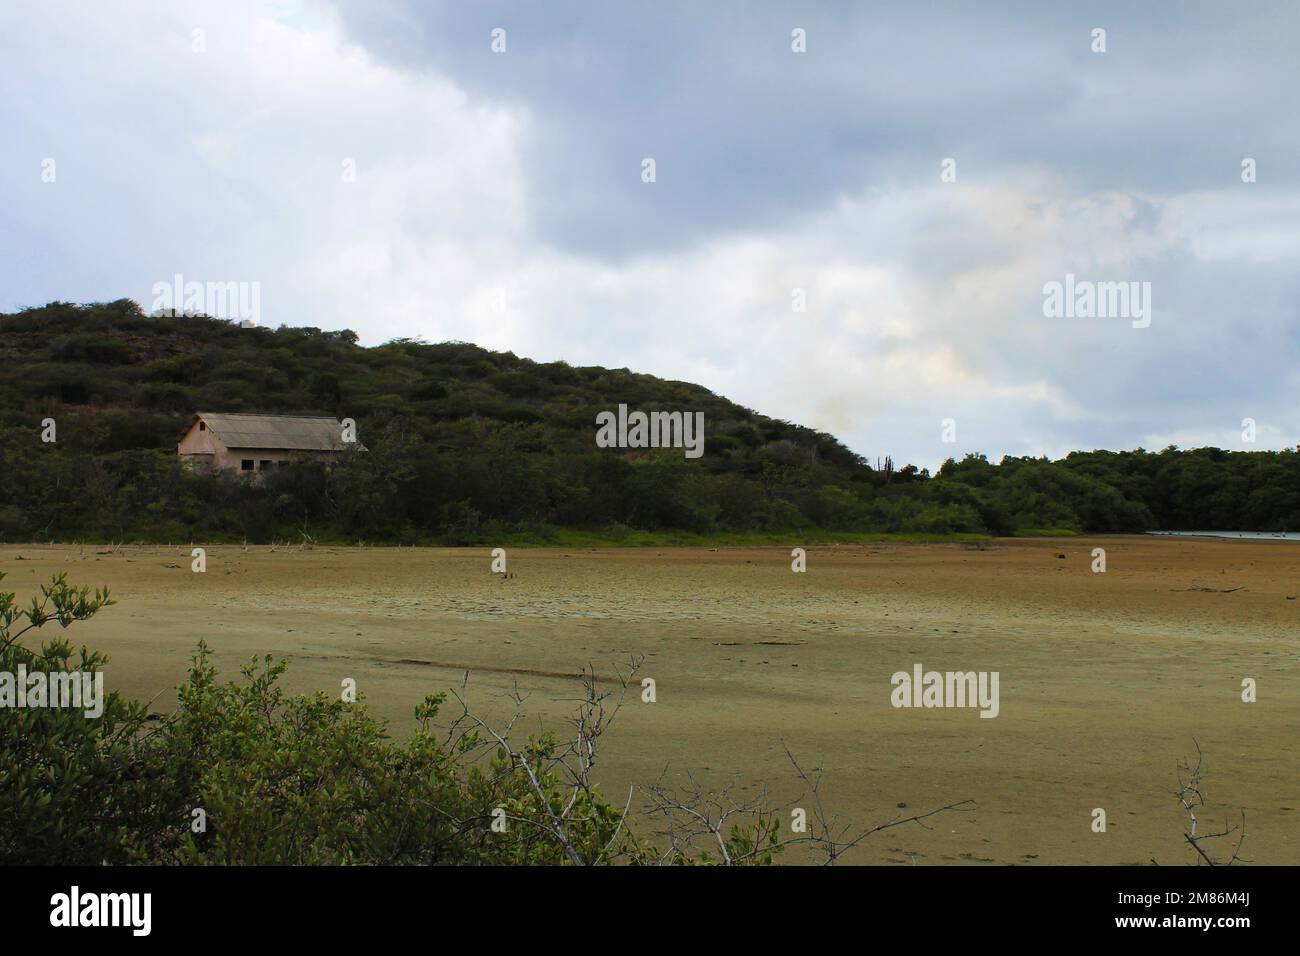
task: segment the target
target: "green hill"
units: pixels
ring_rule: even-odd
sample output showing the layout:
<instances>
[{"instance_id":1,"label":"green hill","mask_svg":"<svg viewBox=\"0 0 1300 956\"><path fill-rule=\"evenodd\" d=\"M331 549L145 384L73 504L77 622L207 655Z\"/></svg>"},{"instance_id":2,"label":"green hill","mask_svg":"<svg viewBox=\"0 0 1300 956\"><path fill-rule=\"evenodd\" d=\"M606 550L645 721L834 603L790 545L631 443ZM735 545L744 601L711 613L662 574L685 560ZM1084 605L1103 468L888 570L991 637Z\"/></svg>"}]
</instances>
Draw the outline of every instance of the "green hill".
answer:
<instances>
[{"instance_id":1,"label":"green hill","mask_svg":"<svg viewBox=\"0 0 1300 956\"><path fill-rule=\"evenodd\" d=\"M5 540L93 539L144 540L315 538L323 540L462 544L511 540L636 542L686 536L812 539L885 532L1006 534L1034 530L1135 531L1147 528L1300 528L1300 455L1285 453L1178 452L1077 453L1057 463L1033 458L948 462L934 478L912 467L878 472L831 436L755 413L695 385L617 369L536 362L466 344L399 340L363 349L354 333L305 328L246 328L204 317L148 318L133 301L80 306L58 302L0 317L0 532ZM195 476L176 462L175 443L190 413L199 410L350 416L371 452L330 465L305 460L252 485L235 476ZM625 450L596 448L596 414L622 404L644 411L701 411L705 417L705 455L688 461L679 449ZM40 441L44 418L55 419L57 442Z\"/></svg>"}]
</instances>

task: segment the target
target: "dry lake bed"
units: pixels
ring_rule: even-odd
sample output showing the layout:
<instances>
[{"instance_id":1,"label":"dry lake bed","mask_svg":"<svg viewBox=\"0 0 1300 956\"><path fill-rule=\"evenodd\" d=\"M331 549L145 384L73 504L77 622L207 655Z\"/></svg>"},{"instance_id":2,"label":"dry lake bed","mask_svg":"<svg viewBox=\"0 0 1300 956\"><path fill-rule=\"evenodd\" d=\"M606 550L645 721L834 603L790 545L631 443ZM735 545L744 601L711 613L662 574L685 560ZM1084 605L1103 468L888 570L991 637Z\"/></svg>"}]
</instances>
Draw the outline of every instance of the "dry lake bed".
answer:
<instances>
[{"instance_id":1,"label":"dry lake bed","mask_svg":"<svg viewBox=\"0 0 1300 956\"><path fill-rule=\"evenodd\" d=\"M1217 829L1247 813L1246 859L1263 864L1300 864L1300 544L1294 542L1102 537L996 541L982 551L960 544L870 543L808 548L806 573L792 573L789 549L509 549L509 579L491 573L489 549L208 547L206 573L192 573L189 548L0 545L4 586L24 598L57 570L77 584L110 585L118 604L69 632L69 638L110 654L106 685L169 710L196 641L207 640L225 677L252 654L288 658L287 688L337 693L349 677L398 736L412 725L412 708L427 694L459 685L468 670L470 702L491 719L509 716L512 688L527 696L527 727L562 729L586 665L609 677L634 654L656 684L656 702L643 704L637 687L605 738L598 777L620 804L630 784L695 781L746 795L765 787L775 802L807 800L785 751L822 772L826 809L866 826L968 798L976 808L875 834L846 860L900 864L1191 863L1192 852L1181 839L1186 817L1174 798L1179 760L1203 750L1207 770L1202 825ZM972 708L896 708L890 676L919 664L926 670L999 673L999 715L989 720ZM1257 703L1242 702L1244 678L1257 681ZM1107 811L1107 832L1092 832L1094 808ZM1106 573L1091 571L1097 547L1106 550Z\"/></svg>"}]
</instances>

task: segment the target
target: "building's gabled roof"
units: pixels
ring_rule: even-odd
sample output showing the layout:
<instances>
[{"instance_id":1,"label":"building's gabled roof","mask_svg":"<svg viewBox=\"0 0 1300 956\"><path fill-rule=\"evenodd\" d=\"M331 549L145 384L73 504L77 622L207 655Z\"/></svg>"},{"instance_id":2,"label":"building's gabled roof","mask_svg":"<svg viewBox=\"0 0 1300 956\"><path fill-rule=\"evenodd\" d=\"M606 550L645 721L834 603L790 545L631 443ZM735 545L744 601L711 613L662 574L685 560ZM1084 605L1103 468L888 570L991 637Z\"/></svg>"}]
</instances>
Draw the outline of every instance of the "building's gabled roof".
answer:
<instances>
[{"instance_id":1,"label":"building's gabled roof","mask_svg":"<svg viewBox=\"0 0 1300 956\"><path fill-rule=\"evenodd\" d=\"M342 441L342 424L333 417L320 417L198 412L191 418L190 427L201 418L213 434L228 448L301 450L306 451L340 451L350 447L365 450L359 441L350 445Z\"/></svg>"}]
</instances>

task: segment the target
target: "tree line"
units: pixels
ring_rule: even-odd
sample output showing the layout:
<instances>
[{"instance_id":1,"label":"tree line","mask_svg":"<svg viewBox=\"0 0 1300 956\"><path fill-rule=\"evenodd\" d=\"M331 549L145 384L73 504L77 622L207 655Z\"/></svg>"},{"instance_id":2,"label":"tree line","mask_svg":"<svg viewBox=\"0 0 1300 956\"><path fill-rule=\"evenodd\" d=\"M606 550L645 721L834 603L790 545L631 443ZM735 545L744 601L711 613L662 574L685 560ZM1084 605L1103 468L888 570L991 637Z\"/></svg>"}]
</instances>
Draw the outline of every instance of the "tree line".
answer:
<instances>
[{"instance_id":1,"label":"tree line","mask_svg":"<svg viewBox=\"0 0 1300 956\"><path fill-rule=\"evenodd\" d=\"M521 535L544 541L578 528L614 541L642 534L839 534L910 532L922 534L1300 529L1300 456L1293 452L1233 452L1213 448L1076 452L1059 459L1006 457L994 464L978 453L946 461L936 474L914 467L876 469L830 435L758 414L697 386L618 369L538 362L465 344L399 340L364 349L353 332L308 328L243 328L205 317L148 318L133 301L87 305L53 303L0 318L0 540L323 540L472 545ZM193 474L175 456L175 442L195 410L330 415L355 418L368 452L293 462L253 484L237 476ZM623 404L640 409L705 413L705 455L688 461L678 449L605 450L595 446L595 415ZM40 422L49 417L57 423L57 441L42 442Z\"/></svg>"}]
</instances>

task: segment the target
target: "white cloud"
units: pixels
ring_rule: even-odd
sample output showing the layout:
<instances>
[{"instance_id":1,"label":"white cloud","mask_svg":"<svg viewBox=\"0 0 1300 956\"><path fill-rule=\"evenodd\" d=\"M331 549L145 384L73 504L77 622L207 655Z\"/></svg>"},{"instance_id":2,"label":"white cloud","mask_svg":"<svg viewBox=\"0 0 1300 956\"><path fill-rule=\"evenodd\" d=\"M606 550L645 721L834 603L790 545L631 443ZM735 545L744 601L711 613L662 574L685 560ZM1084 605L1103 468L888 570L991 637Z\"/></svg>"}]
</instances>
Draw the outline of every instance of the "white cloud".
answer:
<instances>
[{"instance_id":1,"label":"white cloud","mask_svg":"<svg viewBox=\"0 0 1300 956\"><path fill-rule=\"evenodd\" d=\"M626 367L700 384L767 414L830 430L860 453L930 466L963 451L1060 454L1072 447L1127 447L1161 434L1216 434L1241 404L1282 422L1294 403L1257 370L1229 365L1207 391L1204 368L1249 335L1260 341L1260 363L1287 367L1286 323L1240 289L1265 288L1278 300L1297 247L1300 198L1229 182L1222 191L1164 195L1089 189L1041 166L1011 167L942 183L875 185L769 227L717 232L698 244L614 259L553 246L530 218L546 185L527 175L538 117L527 106L473 96L435 69L392 66L350 42L322 7L231 2L194 7L90 6L69 17L30 8L0 14L0 29L27 31L37 42L14 50L10 68L30 77L36 109L3 108L15 131L7 167L12 200L0 249L12 263L36 249L37 265L3 284L23 297L0 307L62 299L146 298L153 283L181 271L188 279L260 281L265 323L355 328L370 345L396 336L465 340L543 360ZM1101 280L1150 280L1157 307L1151 329L1133 330L1126 321L1044 319L1041 286L1068 273ZM40 185L33 171L52 148L62 158L59 186ZM1242 307L1230 325L1209 305L1227 298ZM940 443L940 421L957 419L959 443ZM207 29L207 52L189 49L193 28ZM791 312L794 288L806 290L808 312ZM1260 443L1292 441L1279 431L1260 430ZM356 182L341 180L343 160L356 160Z\"/></svg>"}]
</instances>

